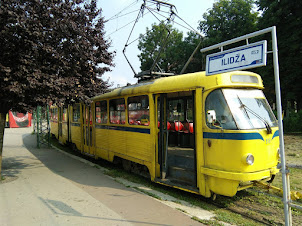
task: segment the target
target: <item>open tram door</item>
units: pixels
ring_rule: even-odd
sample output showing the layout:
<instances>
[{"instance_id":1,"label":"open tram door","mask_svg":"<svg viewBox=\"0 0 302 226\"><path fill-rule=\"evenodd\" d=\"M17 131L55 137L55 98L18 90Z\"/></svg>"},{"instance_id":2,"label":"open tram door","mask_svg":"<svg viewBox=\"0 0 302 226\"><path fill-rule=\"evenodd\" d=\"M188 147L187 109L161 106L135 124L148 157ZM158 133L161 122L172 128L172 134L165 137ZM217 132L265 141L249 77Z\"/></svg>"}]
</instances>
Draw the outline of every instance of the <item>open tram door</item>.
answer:
<instances>
[{"instance_id":1,"label":"open tram door","mask_svg":"<svg viewBox=\"0 0 302 226\"><path fill-rule=\"evenodd\" d=\"M90 156L94 157L95 155L93 141L93 122L92 124L93 116L90 106L87 106L83 105L83 153Z\"/></svg>"},{"instance_id":2,"label":"open tram door","mask_svg":"<svg viewBox=\"0 0 302 226\"><path fill-rule=\"evenodd\" d=\"M65 144L69 141L68 139L69 135L68 133L69 129L68 118L68 108L64 107L58 107L58 139L60 143Z\"/></svg>"},{"instance_id":3,"label":"open tram door","mask_svg":"<svg viewBox=\"0 0 302 226\"><path fill-rule=\"evenodd\" d=\"M161 175L155 180L161 183L186 189L188 190L197 191L197 181L195 137L194 129L195 113L194 107L195 91L185 91L183 92L170 93L164 94L160 94L156 96L156 100L158 123L158 144L157 161L160 166L160 173L157 172L157 175Z\"/></svg>"}]
</instances>

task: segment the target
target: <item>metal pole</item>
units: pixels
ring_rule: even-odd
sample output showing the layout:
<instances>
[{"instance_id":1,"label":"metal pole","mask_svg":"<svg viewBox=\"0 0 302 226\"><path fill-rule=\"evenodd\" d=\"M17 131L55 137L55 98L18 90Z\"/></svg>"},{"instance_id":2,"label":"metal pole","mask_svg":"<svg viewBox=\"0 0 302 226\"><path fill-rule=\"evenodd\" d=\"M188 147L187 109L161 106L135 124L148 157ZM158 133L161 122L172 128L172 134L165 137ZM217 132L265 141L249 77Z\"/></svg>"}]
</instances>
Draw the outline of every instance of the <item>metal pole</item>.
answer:
<instances>
[{"instance_id":1,"label":"metal pole","mask_svg":"<svg viewBox=\"0 0 302 226\"><path fill-rule=\"evenodd\" d=\"M185 65L181 71L180 74L183 74L187 68L193 57L196 53L200 46L202 42L202 40L201 40L198 45L193 52L190 57L187 61Z\"/></svg>"},{"instance_id":2,"label":"metal pole","mask_svg":"<svg viewBox=\"0 0 302 226\"><path fill-rule=\"evenodd\" d=\"M281 94L280 84L279 71L278 56L277 41L276 28L274 25L271 32L272 36L273 57L274 71L275 84L276 100L277 107L278 123L279 129L280 151L281 159L282 173L283 195L284 210L285 220L285 224L286 226L291 225L289 219L291 218L289 217L290 209L288 195L288 186L286 174L288 174L287 173L284 148L284 137L283 130L282 115Z\"/></svg>"},{"instance_id":3,"label":"metal pole","mask_svg":"<svg viewBox=\"0 0 302 226\"><path fill-rule=\"evenodd\" d=\"M37 110L37 114L36 112L37 120L36 118L37 130L37 148L40 148L40 129L39 125L40 117L40 109L38 105Z\"/></svg>"},{"instance_id":4,"label":"metal pole","mask_svg":"<svg viewBox=\"0 0 302 226\"><path fill-rule=\"evenodd\" d=\"M48 142L48 147L50 147L50 119L49 121L50 116L49 109L49 105L47 105L46 108L46 114L47 120L46 118L47 124L47 131L46 129L47 133L47 142L48 140L47 144Z\"/></svg>"},{"instance_id":5,"label":"metal pole","mask_svg":"<svg viewBox=\"0 0 302 226\"><path fill-rule=\"evenodd\" d=\"M249 38L250 38L261 35L262 34L269 33L267 32L272 32L272 27L271 27L269 28L268 28L258 31L242 36L226 41L221 43L204 48L199 51L202 52L200 53L209 51L211 50L220 48L227 45L233 44L233 43L248 39Z\"/></svg>"},{"instance_id":6,"label":"metal pole","mask_svg":"<svg viewBox=\"0 0 302 226\"><path fill-rule=\"evenodd\" d=\"M33 110L32 118L33 126L34 131L32 132L36 133L36 112L37 111Z\"/></svg>"}]
</instances>

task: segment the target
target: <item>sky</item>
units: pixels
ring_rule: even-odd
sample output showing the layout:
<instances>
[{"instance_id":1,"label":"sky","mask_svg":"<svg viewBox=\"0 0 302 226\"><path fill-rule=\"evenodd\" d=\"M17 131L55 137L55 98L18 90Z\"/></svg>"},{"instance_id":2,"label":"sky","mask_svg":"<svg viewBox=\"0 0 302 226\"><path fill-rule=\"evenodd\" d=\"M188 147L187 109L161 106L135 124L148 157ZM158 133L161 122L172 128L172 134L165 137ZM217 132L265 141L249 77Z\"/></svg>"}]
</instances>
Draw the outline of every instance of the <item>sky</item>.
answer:
<instances>
[{"instance_id":1,"label":"sky","mask_svg":"<svg viewBox=\"0 0 302 226\"><path fill-rule=\"evenodd\" d=\"M133 27L134 21L137 17L140 8L143 3L143 0L97 0L98 7L102 9L102 16L109 21L105 23L105 38L111 41L111 46L109 50L111 52L115 51L116 53L114 60L115 67L111 67L112 71L104 74L102 78L105 80L109 79L109 82L113 83L113 87L120 87L124 86L128 83L133 84L137 83L137 81L132 70L123 54L123 50ZM162 1L166 1L176 7L177 15L193 28L197 30L198 22L202 19L202 15L209 9L211 8L215 0L160 0ZM139 19L134 28L128 43L130 43L139 37L139 34L144 34L146 31L146 27L150 28L153 23L158 23L158 20L146 10L144 16ZM139 41L135 41L126 48L126 55L133 67L136 73L140 72L140 62L137 56L138 56L140 52L137 47ZM189 30L178 25L177 23L186 26L186 24L176 17L173 27L183 32L184 37ZM165 6L160 9L164 9L168 10ZM157 16L161 19L164 17Z\"/></svg>"}]
</instances>

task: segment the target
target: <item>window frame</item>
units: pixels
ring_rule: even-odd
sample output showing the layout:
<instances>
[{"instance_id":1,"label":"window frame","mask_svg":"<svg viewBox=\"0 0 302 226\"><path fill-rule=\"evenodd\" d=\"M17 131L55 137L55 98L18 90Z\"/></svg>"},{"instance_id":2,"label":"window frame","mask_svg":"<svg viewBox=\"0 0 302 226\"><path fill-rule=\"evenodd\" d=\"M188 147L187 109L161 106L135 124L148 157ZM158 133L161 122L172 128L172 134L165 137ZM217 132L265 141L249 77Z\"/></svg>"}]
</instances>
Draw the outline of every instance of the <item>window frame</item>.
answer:
<instances>
[{"instance_id":1,"label":"window frame","mask_svg":"<svg viewBox=\"0 0 302 226\"><path fill-rule=\"evenodd\" d=\"M127 98L127 105L128 111L127 109L128 117L128 124L131 126L149 126L150 124L150 103L149 96L147 95L141 95L137 96L132 96ZM133 120L133 123L130 121L136 118L132 117L134 118L130 118L132 114L131 113L133 112L137 112L137 115L140 115L141 119L145 120L143 124L142 121L143 120L136 120L136 124ZM136 109L131 109L130 104L134 104L135 103L137 104L140 103L141 107L138 109L136 105ZM147 101L144 107L143 106L143 100L147 100ZM143 116L147 116L148 118L149 119L142 118ZM138 99L138 101L134 101L137 99ZM144 113L148 112L147 113L147 114ZM142 113L141 115L139 114ZM138 116L137 119L139 118ZM149 121L146 121L147 120Z\"/></svg>"},{"instance_id":2,"label":"window frame","mask_svg":"<svg viewBox=\"0 0 302 226\"><path fill-rule=\"evenodd\" d=\"M67 122L68 120L68 108L62 107L62 122Z\"/></svg>"},{"instance_id":3,"label":"window frame","mask_svg":"<svg viewBox=\"0 0 302 226\"><path fill-rule=\"evenodd\" d=\"M229 104L228 104L223 92L223 88L219 88L213 90L207 95L204 103L205 121L207 128L212 129L217 129L230 130L237 131L239 130L238 126L230 109L230 108ZM219 93L217 92L221 92L218 94L221 95L222 99L220 100L224 101L224 105L220 104L219 107L222 107L223 105L224 110L224 114L226 111L229 116L228 121L232 123L227 126L229 127L222 127L223 123L222 125L219 119L218 121L218 117L220 117L225 116L220 114L221 112L216 109L213 110L215 110L217 119L217 123L216 123L213 125L210 124L207 119L207 111L213 109L207 109L207 106L209 99L212 95L216 95ZM217 98L215 102L212 103L217 103L218 99ZM218 113L219 111L219 114L216 114Z\"/></svg>"},{"instance_id":4,"label":"window frame","mask_svg":"<svg viewBox=\"0 0 302 226\"><path fill-rule=\"evenodd\" d=\"M80 123L81 115L81 105L77 103L78 104L74 104L72 107L72 122L75 123ZM78 115L77 121L75 121L75 108L76 110L75 106L78 106L77 117Z\"/></svg>"},{"instance_id":5,"label":"window frame","mask_svg":"<svg viewBox=\"0 0 302 226\"><path fill-rule=\"evenodd\" d=\"M106 100L100 100L95 102L95 123L98 124L107 124L108 122L108 101ZM102 107L102 103L106 103L103 106L106 106L104 111L102 111L103 108ZM106 113L105 117L106 117L105 121L102 115L102 113ZM97 112L100 112L100 116L98 118L97 116ZM97 108L100 108L100 111L97 111ZM101 105L97 106L97 104L98 103ZM100 121L99 122L96 120L100 119Z\"/></svg>"},{"instance_id":6,"label":"window frame","mask_svg":"<svg viewBox=\"0 0 302 226\"><path fill-rule=\"evenodd\" d=\"M126 123L126 102L125 98L119 98L117 99L113 99L109 100L109 124L116 125L125 125ZM118 109L118 106L123 106L123 109L121 110ZM117 103L120 101L124 102L121 104ZM119 119L112 119L112 117L116 117ZM115 104L113 107L112 104L112 103L116 103ZM114 116L110 113L114 112ZM115 121L119 121L119 123L115 123ZM123 118L123 114L121 113L124 113L124 121ZM111 110L112 107L115 109ZM116 112L118 113L116 116Z\"/></svg>"}]
</instances>

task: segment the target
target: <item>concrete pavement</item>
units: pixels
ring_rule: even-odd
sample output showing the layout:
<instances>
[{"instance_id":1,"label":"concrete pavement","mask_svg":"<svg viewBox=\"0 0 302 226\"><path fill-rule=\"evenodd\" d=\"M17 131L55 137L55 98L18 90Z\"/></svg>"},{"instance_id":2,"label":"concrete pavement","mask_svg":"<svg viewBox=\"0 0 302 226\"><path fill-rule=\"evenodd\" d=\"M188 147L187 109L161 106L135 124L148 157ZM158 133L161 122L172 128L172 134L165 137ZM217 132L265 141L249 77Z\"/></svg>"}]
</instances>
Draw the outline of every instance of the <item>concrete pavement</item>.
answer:
<instances>
[{"instance_id":1,"label":"concrete pavement","mask_svg":"<svg viewBox=\"0 0 302 226\"><path fill-rule=\"evenodd\" d=\"M0 225L122 225L201 225L183 213L164 204L153 198L118 183L104 174L96 168L65 155L53 149L42 148L37 150L36 145L36 139L35 135L31 135L32 128L18 128L16 129L5 129L3 156L3 169L2 174L6 179L0 183Z\"/></svg>"}]
</instances>

